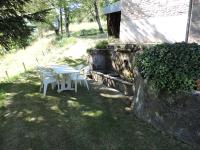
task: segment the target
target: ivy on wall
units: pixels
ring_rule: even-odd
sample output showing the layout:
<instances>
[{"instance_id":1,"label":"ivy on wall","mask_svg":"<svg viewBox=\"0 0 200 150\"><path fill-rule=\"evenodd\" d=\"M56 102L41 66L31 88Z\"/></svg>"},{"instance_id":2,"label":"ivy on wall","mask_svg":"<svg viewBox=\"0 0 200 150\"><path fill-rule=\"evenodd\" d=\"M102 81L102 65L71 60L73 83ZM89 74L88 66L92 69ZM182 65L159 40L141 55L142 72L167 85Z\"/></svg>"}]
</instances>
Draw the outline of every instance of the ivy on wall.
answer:
<instances>
[{"instance_id":1,"label":"ivy on wall","mask_svg":"<svg viewBox=\"0 0 200 150\"><path fill-rule=\"evenodd\" d=\"M143 77L143 78L148 79L149 83L150 81L154 87L159 90L166 90L170 92L186 91L190 91L196 88L196 82L200 77L200 47L199 45L194 43L190 44L182 42L183 43L176 43L172 44L166 43L148 47L144 48L144 49L143 53L137 55L136 58L136 64L139 70Z\"/></svg>"}]
</instances>

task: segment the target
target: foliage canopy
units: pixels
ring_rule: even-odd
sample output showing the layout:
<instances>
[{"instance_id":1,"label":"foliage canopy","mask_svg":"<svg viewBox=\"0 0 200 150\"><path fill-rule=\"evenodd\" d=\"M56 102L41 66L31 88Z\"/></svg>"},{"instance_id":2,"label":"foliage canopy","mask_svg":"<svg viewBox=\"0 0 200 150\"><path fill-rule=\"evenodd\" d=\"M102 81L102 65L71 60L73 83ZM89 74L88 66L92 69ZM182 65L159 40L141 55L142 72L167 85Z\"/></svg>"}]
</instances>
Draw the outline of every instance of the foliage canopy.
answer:
<instances>
[{"instance_id":1,"label":"foliage canopy","mask_svg":"<svg viewBox=\"0 0 200 150\"><path fill-rule=\"evenodd\" d=\"M26 4L30 2L32 0L2 0L0 4L0 45L6 49L7 50L9 50L12 45L18 45L21 47L25 47L28 43L28 39L31 34L32 31L34 31L34 27L35 26L31 25L31 21L44 21L45 15L47 14L48 10L44 10L37 12L31 13L26 12L24 8Z\"/></svg>"}]
</instances>

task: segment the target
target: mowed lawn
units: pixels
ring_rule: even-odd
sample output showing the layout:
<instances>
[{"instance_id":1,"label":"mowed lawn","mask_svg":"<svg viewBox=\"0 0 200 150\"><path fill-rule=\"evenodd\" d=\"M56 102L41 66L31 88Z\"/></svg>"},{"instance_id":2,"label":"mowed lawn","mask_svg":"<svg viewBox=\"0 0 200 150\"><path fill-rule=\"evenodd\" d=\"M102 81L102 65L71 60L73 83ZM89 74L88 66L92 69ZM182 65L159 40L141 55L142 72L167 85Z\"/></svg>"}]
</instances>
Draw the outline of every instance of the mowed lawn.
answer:
<instances>
[{"instance_id":1,"label":"mowed lawn","mask_svg":"<svg viewBox=\"0 0 200 150\"><path fill-rule=\"evenodd\" d=\"M90 81L90 91L83 87L78 86L78 93L71 91L65 91L59 94L54 90L48 89L47 96L43 97L42 93L39 93L39 79L35 72L27 72L10 81L0 83L0 150L191 150L191 147L155 129L150 125L142 121L135 116L134 113L127 113L124 108L126 107L124 99L117 96L117 92L110 89L106 89L94 82Z\"/></svg>"}]
</instances>

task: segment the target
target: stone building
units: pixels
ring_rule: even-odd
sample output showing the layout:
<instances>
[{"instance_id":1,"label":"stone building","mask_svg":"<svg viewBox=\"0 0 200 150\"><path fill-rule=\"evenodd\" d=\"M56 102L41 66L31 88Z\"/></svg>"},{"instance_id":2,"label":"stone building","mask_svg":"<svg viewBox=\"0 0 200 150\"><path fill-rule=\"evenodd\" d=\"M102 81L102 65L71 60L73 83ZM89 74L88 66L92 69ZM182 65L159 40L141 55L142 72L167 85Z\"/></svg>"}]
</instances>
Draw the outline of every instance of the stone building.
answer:
<instances>
[{"instance_id":1,"label":"stone building","mask_svg":"<svg viewBox=\"0 0 200 150\"><path fill-rule=\"evenodd\" d=\"M118 5L118 10L112 5L105 8L105 14L107 14L107 18L112 18L113 15L120 12L120 22L118 26L120 26L119 34L120 40L124 43L151 43L174 42L180 42L184 41L189 42L200 42L200 0L121 0ZM108 29L110 26L108 23Z\"/></svg>"}]
</instances>

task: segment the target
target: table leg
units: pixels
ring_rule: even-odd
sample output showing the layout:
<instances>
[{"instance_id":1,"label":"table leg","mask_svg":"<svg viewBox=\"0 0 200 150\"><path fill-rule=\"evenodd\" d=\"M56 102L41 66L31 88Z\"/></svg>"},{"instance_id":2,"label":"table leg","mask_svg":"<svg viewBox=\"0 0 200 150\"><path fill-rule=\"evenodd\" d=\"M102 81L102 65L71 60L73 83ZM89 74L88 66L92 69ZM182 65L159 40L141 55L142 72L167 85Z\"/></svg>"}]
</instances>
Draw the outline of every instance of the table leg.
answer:
<instances>
[{"instance_id":1,"label":"table leg","mask_svg":"<svg viewBox=\"0 0 200 150\"><path fill-rule=\"evenodd\" d=\"M77 92L77 80L73 81L75 82L75 92Z\"/></svg>"},{"instance_id":2,"label":"table leg","mask_svg":"<svg viewBox=\"0 0 200 150\"><path fill-rule=\"evenodd\" d=\"M61 78L60 84L61 84L59 89L56 91L59 93L66 89L65 84L66 80L65 82L65 78Z\"/></svg>"},{"instance_id":3,"label":"table leg","mask_svg":"<svg viewBox=\"0 0 200 150\"><path fill-rule=\"evenodd\" d=\"M73 90L75 89L71 87L71 80L68 78L62 78L61 81L61 88L60 88L56 91L59 93L65 90ZM76 88L77 88L76 84L75 87ZM66 85L67 83L67 87Z\"/></svg>"}]
</instances>

